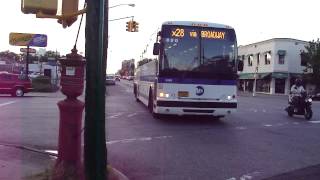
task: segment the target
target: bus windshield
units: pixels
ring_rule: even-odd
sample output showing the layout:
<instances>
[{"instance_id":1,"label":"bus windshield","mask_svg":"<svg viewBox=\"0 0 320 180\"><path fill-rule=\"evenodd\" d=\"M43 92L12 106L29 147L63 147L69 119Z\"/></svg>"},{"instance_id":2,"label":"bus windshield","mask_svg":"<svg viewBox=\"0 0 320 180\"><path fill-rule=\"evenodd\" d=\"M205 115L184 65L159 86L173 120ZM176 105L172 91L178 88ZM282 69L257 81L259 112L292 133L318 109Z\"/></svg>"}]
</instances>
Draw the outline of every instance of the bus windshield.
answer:
<instances>
[{"instance_id":1,"label":"bus windshield","mask_svg":"<svg viewBox=\"0 0 320 180\"><path fill-rule=\"evenodd\" d=\"M172 76L176 77L179 76L197 78L217 78L221 79L225 78L230 79L235 79L236 77L235 59L237 46L235 33L233 29L202 27L182 26L164 25L161 32L162 55L159 76Z\"/></svg>"}]
</instances>

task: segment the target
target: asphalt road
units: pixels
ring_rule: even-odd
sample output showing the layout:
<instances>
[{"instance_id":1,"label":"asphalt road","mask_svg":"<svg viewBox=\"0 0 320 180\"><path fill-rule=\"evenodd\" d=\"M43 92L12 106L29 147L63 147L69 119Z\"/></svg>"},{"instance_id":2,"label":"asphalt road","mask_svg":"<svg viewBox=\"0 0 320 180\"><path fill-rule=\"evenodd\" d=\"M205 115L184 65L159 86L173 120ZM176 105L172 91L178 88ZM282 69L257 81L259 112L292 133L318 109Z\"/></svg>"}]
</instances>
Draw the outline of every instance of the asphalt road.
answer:
<instances>
[{"instance_id":1,"label":"asphalt road","mask_svg":"<svg viewBox=\"0 0 320 180\"><path fill-rule=\"evenodd\" d=\"M307 121L302 117L289 118L284 110L288 99L284 96L265 96L253 97L244 95L239 98L239 105L238 112L220 120L216 120L209 117L164 117L159 120L154 119L143 104L136 102L132 94L132 82L123 81L115 86L108 86L107 107L108 121L107 125L109 162L128 176L131 180L209 180L216 179L228 180L261 179L268 178L289 172L288 174L299 173L304 168L303 173L315 165L320 164L320 139L319 135L320 125L320 103L316 102L313 104L314 116L312 121ZM283 179L288 176L279 176Z\"/></svg>"},{"instance_id":2,"label":"asphalt road","mask_svg":"<svg viewBox=\"0 0 320 180\"><path fill-rule=\"evenodd\" d=\"M320 139L319 135L320 125L320 102L313 103L314 116L312 121L307 121L302 117L289 118L283 110L287 102L286 96L264 96L252 97L248 95L239 96L239 105L238 112L220 120L207 117L179 117L175 116L165 117L159 120L154 119L143 104L136 102L132 94L132 81L122 81L114 86L107 86L106 110L107 114L107 126L106 124L108 155L110 164L125 174L132 180L213 180L236 180L273 178L284 179L296 174L300 175L307 172L319 170L320 158ZM59 120L57 102L63 99L61 93L31 93L22 98L14 98L7 96L0 96L0 144L16 144L29 146L44 150L57 150L57 145ZM286 179L297 179L292 177Z\"/></svg>"}]
</instances>

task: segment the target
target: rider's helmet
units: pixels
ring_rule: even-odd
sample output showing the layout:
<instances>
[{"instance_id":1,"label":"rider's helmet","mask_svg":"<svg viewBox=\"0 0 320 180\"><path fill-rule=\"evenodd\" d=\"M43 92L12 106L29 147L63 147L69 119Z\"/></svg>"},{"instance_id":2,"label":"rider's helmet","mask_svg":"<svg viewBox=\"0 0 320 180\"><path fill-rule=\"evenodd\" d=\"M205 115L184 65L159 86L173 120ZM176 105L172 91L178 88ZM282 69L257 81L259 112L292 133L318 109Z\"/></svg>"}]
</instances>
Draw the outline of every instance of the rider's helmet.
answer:
<instances>
[{"instance_id":1,"label":"rider's helmet","mask_svg":"<svg viewBox=\"0 0 320 180\"><path fill-rule=\"evenodd\" d=\"M302 84L302 80L299 78L298 77L295 81L295 85L297 86L301 86Z\"/></svg>"}]
</instances>

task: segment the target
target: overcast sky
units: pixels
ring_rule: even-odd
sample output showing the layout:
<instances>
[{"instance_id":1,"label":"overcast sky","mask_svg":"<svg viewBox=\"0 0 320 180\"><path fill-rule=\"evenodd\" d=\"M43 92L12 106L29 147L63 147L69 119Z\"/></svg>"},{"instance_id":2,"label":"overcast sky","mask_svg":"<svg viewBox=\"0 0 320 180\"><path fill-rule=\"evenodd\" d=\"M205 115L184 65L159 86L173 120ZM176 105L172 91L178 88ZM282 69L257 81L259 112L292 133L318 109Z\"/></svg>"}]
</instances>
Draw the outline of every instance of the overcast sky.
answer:
<instances>
[{"instance_id":1,"label":"overcast sky","mask_svg":"<svg viewBox=\"0 0 320 180\"><path fill-rule=\"evenodd\" d=\"M159 28L163 21L179 20L202 21L226 24L235 28L237 35L239 45L243 45L272 38L293 38L308 41L319 38L320 34L319 12L320 0L254 0L199 0L195 1L177 0L110 0L109 5L111 6L123 3L134 3L136 7L122 6L109 9L109 19L131 16L139 23L139 32L135 33L130 33L126 31L126 20L114 21L109 23L109 39L108 72L113 73L120 69L122 60L134 58L137 62L141 53L149 41L151 35ZM57 50L64 54L69 53L73 46L80 19L70 27L65 29L53 19L36 19L34 15L25 15L20 10L20 0L11 0L6 2L1 6L0 15L1 19L0 38L0 51L8 50L19 52L20 47L9 46L9 33L11 32L48 34L48 43L47 50ZM77 47L80 53L85 51L84 26L83 22ZM84 0L80 0L79 6L83 6Z\"/></svg>"}]
</instances>

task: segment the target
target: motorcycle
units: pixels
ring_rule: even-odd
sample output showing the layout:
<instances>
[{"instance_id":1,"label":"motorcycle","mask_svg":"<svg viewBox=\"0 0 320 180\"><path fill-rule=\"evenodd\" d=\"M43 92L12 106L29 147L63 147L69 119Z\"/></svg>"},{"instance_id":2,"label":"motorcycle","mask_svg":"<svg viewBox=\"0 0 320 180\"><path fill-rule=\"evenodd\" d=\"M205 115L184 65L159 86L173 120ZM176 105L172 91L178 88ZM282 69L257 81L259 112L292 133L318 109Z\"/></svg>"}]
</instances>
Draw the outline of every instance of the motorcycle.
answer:
<instances>
[{"instance_id":1,"label":"motorcycle","mask_svg":"<svg viewBox=\"0 0 320 180\"><path fill-rule=\"evenodd\" d=\"M307 94L305 93L300 94L302 95L296 96L290 95L289 98L289 105L286 109L288 116L292 117L294 115L304 115L305 119L309 120L311 119L313 114L311 106L312 104L312 98L307 96Z\"/></svg>"}]
</instances>

